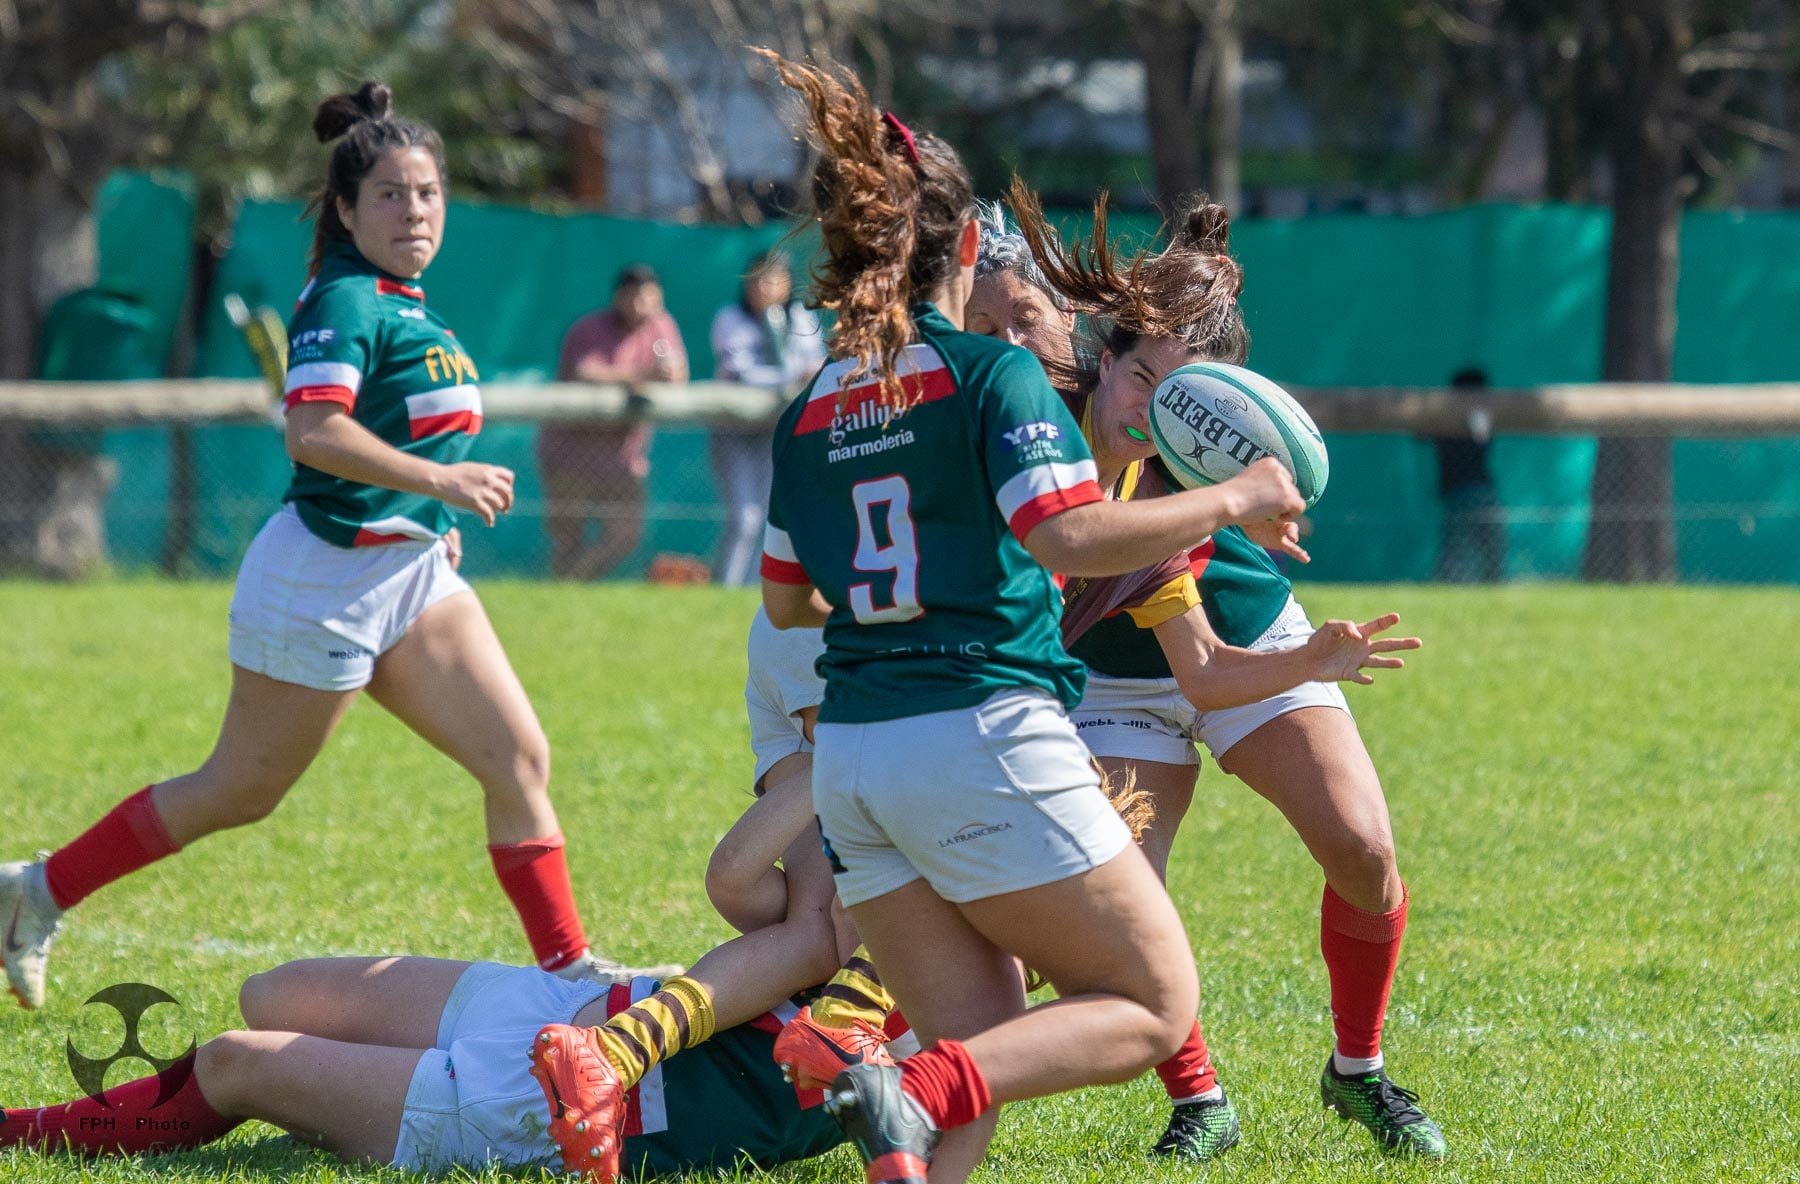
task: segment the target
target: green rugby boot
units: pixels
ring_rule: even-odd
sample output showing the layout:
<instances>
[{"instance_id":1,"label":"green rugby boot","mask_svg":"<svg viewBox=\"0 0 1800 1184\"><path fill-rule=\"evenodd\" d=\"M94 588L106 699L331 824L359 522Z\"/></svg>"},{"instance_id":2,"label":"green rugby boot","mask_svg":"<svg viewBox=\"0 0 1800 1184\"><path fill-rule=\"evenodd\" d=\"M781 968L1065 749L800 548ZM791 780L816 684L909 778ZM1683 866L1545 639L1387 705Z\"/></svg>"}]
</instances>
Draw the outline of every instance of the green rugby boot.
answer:
<instances>
[{"instance_id":1,"label":"green rugby boot","mask_svg":"<svg viewBox=\"0 0 1800 1184\"><path fill-rule=\"evenodd\" d=\"M1339 1075L1329 1059L1320 1080L1322 1102L1327 1109L1335 1110L1342 1119L1355 1121L1366 1127L1385 1150L1440 1160L1447 1155L1447 1144L1442 1132L1417 1105L1417 1095L1394 1084L1383 1070L1349 1076Z\"/></svg>"},{"instance_id":2,"label":"green rugby boot","mask_svg":"<svg viewBox=\"0 0 1800 1184\"><path fill-rule=\"evenodd\" d=\"M1192 1161L1208 1160L1217 1156L1237 1144L1240 1138L1240 1126L1235 1108L1223 1091L1219 1097L1175 1104L1163 1137L1150 1149L1153 1155Z\"/></svg>"}]
</instances>

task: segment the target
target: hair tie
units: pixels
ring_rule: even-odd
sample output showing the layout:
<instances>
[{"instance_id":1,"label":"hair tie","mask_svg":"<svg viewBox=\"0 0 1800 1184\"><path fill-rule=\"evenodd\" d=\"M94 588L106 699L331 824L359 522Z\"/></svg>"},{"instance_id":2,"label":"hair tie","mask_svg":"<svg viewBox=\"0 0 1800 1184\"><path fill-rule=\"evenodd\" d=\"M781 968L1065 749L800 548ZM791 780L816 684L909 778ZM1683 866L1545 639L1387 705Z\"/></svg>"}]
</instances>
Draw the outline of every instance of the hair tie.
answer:
<instances>
[{"instance_id":1,"label":"hair tie","mask_svg":"<svg viewBox=\"0 0 1800 1184\"><path fill-rule=\"evenodd\" d=\"M896 132L901 139L905 154L913 165L920 165L921 159L913 132L896 116L890 110L882 114L882 122Z\"/></svg>"}]
</instances>

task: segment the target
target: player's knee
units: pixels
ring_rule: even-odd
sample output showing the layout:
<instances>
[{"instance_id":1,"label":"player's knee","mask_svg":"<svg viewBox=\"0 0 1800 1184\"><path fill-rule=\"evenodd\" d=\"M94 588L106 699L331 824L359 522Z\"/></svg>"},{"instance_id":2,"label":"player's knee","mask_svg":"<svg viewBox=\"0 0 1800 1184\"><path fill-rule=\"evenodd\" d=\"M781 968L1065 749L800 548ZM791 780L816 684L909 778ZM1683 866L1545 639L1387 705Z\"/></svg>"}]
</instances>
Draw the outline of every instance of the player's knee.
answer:
<instances>
[{"instance_id":1,"label":"player's knee","mask_svg":"<svg viewBox=\"0 0 1800 1184\"><path fill-rule=\"evenodd\" d=\"M705 872L705 885L709 898L716 907L722 907L738 900L765 869L752 863L749 852L728 834L714 849Z\"/></svg>"},{"instance_id":2,"label":"player's knee","mask_svg":"<svg viewBox=\"0 0 1800 1184\"><path fill-rule=\"evenodd\" d=\"M252 824L267 818L277 809L293 780L281 777L265 776L240 782L215 797L213 814L216 825L221 829Z\"/></svg>"},{"instance_id":3,"label":"player's knee","mask_svg":"<svg viewBox=\"0 0 1800 1184\"><path fill-rule=\"evenodd\" d=\"M551 753L548 739L540 729L534 729L521 739L512 761L512 776L519 790L527 796L539 796L547 793L551 772Z\"/></svg>"},{"instance_id":4,"label":"player's knee","mask_svg":"<svg viewBox=\"0 0 1800 1184\"><path fill-rule=\"evenodd\" d=\"M264 1040L256 1033L244 1031L227 1031L201 1045L195 1055L195 1076L205 1097L216 1107L230 1108L231 1100L244 1094L254 1084L257 1064L265 1051Z\"/></svg>"},{"instance_id":5,"label":"player's knee","mask_svg":"<svg viewBox=\"0 0 1800 1184\"><path fill-rule=\"evenodd\" d=\"M1361 831L1347 830L1336 837L1321 854L1327 877L1342 895L1364 900L1381 898L1390 880L1397 877L1395 846L1390 831L1384 828Z\"/></svg>"},{"instance_id":6,"label":"player's knee","mask_svg":"<svg viewBox=\"0 0 1800 1184\"><path fill-rule=\"evenodd\" d=\"M294 1026L293 1012L296 1000L305 997L305 972L301 964L288 963L249 976L241 985L238 998L239 1010L249 1028L259 1030L287 1030Z\"/></svg>"}]
</instances>

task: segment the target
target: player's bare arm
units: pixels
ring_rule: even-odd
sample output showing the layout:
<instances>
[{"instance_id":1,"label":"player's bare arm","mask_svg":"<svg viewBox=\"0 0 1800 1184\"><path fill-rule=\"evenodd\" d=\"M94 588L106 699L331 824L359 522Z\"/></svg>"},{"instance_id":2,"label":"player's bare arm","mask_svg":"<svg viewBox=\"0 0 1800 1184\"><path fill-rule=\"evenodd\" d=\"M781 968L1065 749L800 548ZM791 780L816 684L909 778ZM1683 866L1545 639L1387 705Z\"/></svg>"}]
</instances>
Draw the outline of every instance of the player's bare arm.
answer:
<instances>
[{"instance_id":1,"label":"player's bare arm","mask_svg":"<svg viewBox=\"0 0 1800 1184\"><path fill-rule=\"evenodd\" d=\"M1270 457L1249 466L1242 474L1216 486L1135 502L1101 501L1075 507L1040 522L1024 539L1025 548L1044 566L1070 576L1103 576L1121 574L1157 563L1173 553L1187 549L1224 526L1240 522L1292 517L1303 509L1303 502L1288 471Z\"/></svg>"}]
</instances>

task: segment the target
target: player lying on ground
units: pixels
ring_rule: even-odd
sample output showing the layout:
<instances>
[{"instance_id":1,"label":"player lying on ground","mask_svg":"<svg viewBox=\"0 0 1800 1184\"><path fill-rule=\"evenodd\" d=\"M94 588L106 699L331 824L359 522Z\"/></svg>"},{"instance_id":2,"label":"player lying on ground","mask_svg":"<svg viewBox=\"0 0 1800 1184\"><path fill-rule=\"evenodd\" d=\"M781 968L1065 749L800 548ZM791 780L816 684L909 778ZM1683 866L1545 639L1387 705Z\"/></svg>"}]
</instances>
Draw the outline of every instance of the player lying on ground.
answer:
<instances>
[{"instance_id":1,"label":"player lying on ground","mask_svg":"<svg viewBox=\"0 0 1800 1184\"><path fill-rule=\"evenodd\" d=\"M214 1142L249 1118L268 1122L344 1158L431 1172L496 1165L555 1168L563 1162L527 1051L545 1024L627 1023L656 997L652 979L612 985L562 979L533 969L421 957L300 960L251 977L241 987L240 1007L250 1030L223 1032L169 1072L116 1087L97 1099L5 1111L0 1145L96 1155L178 1151ZM754 1164L765 1167L823 1153L843 1140L816 1092L806 1095L783 1081L771 1058L775 1033L794 1008L786 1005L726 1025L685 1056L652 1067L622 1096L623 1158L627 1171L657 1174Z\"/></svg>"},{"instance_id":2,"label":"player lying on ground","mask_svg":"<svg viewBox=\"0 0 1800 1184\"><path fill-rule=\"evenodd\" d=\"M476 368L417 283L442 244L445 222L443 146L434 129L392 114L387 87L368 83L322 102L313 125L321 141L337 140L319 196L308 283L291 322L285 408L287 449L296 466L283 506L259 531L240 568L230 612L231 694L214 750L198 770L144 787L42 862L0 863L0 954L13 995L28 1009L44 1003L48 953L63 914L95 891L222 829L267 818L309 766L362 691L467 770L482 787L491 863L542 968L572 976L625 974L589 951L570 884L559 823L548 793L549 742L479 600L457 571L462 551L455 509L468 510L490 525L513 504L512 471L466 460L483 421Z\"/></svg>"},{"instance_id":3,"label":"player lying on ground","mask_svg":"<svg viewBox=\"0 0 1800 1184\"><path fill-rule=\"evenodd\" d=\"M1446 1152L1442 1132L1384 1072L1380 1036L1407 912L1384 794L1337 680L1370 681L1360 666L1399 666L1397 658L1338 663L1347 643L1373 636L1399 620L1393 613L1367 623L1329 622L1315 632L1261 542L1306 561L1289 528L1229 528L1160 566L1114 580L1070 582L1065 591L1064 644L1088 666L1084 698L1071 714L1084 740L1111 775L1127 775L1155 801L1156 820L1146 850L1160 873L1191 801L1198 771L1195 742L1205 742L1220 765L1280 808L1326 873L1320 934L1337 1042L1319 1083L1325 1104L1364 1125L1384 1148L1436 1158ZM992 226L993 255L1010 261L977 285L970 321L987 330L1017 337L1022 317L1049 371L1073 374L1064 393L1092 443L1101 483L1115 498L1155 498L1176 487L1158 463L1146 433L1149 395L1170 371L1198 360L1244 363L1249 340L1237 299L1244 276L1228 252L1229 216L1201 198L1179 210L1163 248L1119 259L1105 242L1105 202L1097 206L1094 238L1066 247L1056 238L1029 189L1015 182L1013 200L1024 237ZM1184 1051L1158 1070L1177 1106L1159 1149L1197 1159L1219 1152L1237 1139L1236 1117L1218 1085L1197 1024ZM1075 312L1085 315L1093 340L1079 351L1073 336ZM1371 642L1375 652L1417 647L1417 638Z\"/></svg>"}]
</instances>

